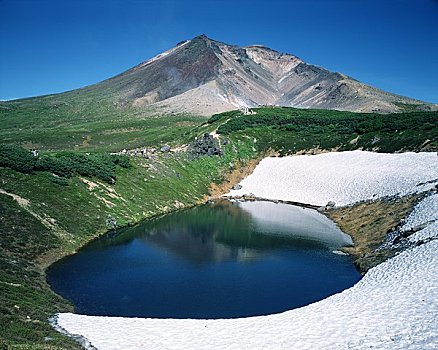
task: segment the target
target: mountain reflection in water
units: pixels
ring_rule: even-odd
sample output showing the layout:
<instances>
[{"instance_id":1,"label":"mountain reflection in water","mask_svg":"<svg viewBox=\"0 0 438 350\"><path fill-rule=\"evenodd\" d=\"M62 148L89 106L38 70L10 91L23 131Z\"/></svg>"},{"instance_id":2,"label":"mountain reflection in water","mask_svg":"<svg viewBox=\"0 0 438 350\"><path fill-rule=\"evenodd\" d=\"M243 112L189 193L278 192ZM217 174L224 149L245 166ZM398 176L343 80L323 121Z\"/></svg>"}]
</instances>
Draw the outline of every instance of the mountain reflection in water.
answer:
<instances>
[{"instance_id":1,"label":"mountain reflection in water","mask_svg":"<svg viewBox=\"0 0 438 350\"><path fill-rule=\"evenodd\" d=\"M342 246L351 244L351 238L343 233L328 219L314 210L267 202L241 202L219 201L156 218L99 239L83 248L79 253L61 260L48 269L48 280L54 290L74 303L78 312L97 315L189 318L207 318L240 317L278 312L308 304L349 287L360 278L349 257L336 255L331 252Z\"/></svg>"}]
</instances>

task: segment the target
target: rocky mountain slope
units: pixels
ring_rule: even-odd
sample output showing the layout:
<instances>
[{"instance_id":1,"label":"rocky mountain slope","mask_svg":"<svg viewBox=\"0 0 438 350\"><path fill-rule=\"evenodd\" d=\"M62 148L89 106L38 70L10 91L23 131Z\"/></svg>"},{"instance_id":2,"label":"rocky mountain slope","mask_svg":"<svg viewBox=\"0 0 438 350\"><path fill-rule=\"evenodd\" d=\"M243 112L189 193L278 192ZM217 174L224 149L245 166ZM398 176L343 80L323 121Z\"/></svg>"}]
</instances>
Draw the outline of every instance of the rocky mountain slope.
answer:
<instances>
[{"instance_id":1,"label":"rocky mountain slope","mask_svg":"<svg viewBox=\"0 0 438 350\"><path fill-rule=\"evenodd\" d=\"M362 83L340 73L334 73L320 67L306 63L294 55L281 53L260 45L241 47L225 44L202 35L190 40L182 42L175 47L117 76L92 86L82 89L82 93L99 90L108 91L116 98L116 103L122 105L132 104L136 106L150 105L178 112L184 111L202 114L210 114L247 106L270 105L332 109L366 112L395 112L403 110L407 107L417 109L435 109L436 106L412 99L385 92Z\"/></svg>"}]
</instances>

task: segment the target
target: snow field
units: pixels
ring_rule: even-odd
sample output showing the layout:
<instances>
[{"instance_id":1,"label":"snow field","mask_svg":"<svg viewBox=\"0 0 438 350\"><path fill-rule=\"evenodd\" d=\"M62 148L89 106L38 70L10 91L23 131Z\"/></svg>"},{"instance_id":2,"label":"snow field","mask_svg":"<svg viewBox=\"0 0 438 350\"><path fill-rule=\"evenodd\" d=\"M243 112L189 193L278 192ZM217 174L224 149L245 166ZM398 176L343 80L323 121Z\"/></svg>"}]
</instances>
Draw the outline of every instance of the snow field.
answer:
<instances>
[{"instance_id":1,"label":"snow field","mask_svg":"<svg viewBox=\"0 0 438 350\"><path fill-rule=\"evenodd\" d=\"M286 200L322 206L331 201L335 202L338 207L361 201L375 199L387 196L402 195L423 191L433 188L438 181L438 157L434 152L389 154L358 151L350 151L319 154L284 157L270 157L263 159L255 169L253 173L241 182L242 189L230 191L226 196L239 196L251 194L261 198ZM436 182L425 183L432 180Z\"/></svg>"},{"instance_id":2,"label":"snow field","mask_svg":"<svg viewBox=\"0 0 438 350\"><path fill-rule=\"evenodd\" d=\"M401 227L402 231L406 231L421 225L429 223L438 220L438 194L434 194L427 197L415 206L413 211L408 217L405 224Z\"/></svg>"}]
</instances>

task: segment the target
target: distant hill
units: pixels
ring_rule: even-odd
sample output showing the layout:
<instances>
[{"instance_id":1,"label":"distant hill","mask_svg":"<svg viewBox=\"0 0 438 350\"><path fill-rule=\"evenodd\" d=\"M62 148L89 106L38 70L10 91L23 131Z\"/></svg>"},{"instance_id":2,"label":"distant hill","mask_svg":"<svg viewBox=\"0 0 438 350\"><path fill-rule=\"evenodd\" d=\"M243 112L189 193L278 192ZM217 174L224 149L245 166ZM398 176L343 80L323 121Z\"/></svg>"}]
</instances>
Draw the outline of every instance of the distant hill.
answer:
<instances>
[{"instance_id":1,"label":"distant hill","mask_svg":"<svg viewBox=\"0 0 438 350\"><path fill-rule=\"evenodd\" d=\"M340 73L335 73L314 65L310 65L294 55L281 53L266 47L257 45L242 47L225 44L202 35L190 40L182 42L173 48L148 60L117 76L81 90L83 94L98 91L112 94L116 102L122 105L131 104L135 106L153 105L159 107L167 107L175 111L185 111L206 115L247 106L271 105L344 110L362 112L380 112L385 113L401 111L407 108L425 110L436 109L436 105L429 104L413 99L385 92L360 82Z\"/></svg>"}]
</instances>

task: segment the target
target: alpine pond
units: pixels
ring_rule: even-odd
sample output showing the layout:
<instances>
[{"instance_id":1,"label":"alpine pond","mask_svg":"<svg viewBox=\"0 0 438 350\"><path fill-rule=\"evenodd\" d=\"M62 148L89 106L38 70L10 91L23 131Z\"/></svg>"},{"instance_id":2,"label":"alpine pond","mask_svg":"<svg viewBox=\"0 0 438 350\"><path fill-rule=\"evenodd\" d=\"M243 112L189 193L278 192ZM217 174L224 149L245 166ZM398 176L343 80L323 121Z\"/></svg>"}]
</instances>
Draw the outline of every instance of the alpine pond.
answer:
<instances>
[{"instance_id":1,"label":"alpine pond","mask_svg":"<svg viewBox=\"0 0 438 350\"><path fill-rule=\"evenodd\" d=\"M73 302L78 313L94 315L166 318L233 318L276 313L310 304L350 287L361 278L349 256L335 253L337 248L351 244L351 238L340 231L335 224L317 211L289 205L269 202L240 202L218 201L160 217L106 236L91 243L76 254L65 258L51 266L47 272L48 280L55 291Z\"/></svg>"}]
</instances>

